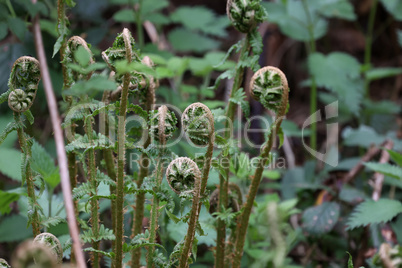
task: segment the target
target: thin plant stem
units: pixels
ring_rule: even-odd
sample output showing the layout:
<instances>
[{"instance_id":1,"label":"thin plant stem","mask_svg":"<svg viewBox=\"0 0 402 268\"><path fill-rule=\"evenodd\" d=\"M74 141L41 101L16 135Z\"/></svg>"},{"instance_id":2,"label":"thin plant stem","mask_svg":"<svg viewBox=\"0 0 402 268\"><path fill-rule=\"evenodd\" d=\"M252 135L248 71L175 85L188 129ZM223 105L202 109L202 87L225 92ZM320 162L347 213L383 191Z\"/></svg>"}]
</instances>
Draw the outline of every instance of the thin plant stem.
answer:
<instances>
[{"instance_id":1,"label":"thin plant stem","mask_svg":"<svg viewBox=\"0 0 402 268\"><path fill-rule=\"evenodd\" d=\"M40 224L39 215L35 207L37 205L33 179L30 165L31 149L27 142L27 138L22 128L20 126L17 131L19 143L22 151L25 155L24 159L25 159L26 163L23 163L23 168L22 172L24 172L23 176L25 176L27 187L28 196L31 200L33 207L34 205L33 211L32 220L33 235L36 236L40 234ZM20 125L22 125L20 113L14 112L14 120Z\"/></svg>"},{"instance_id":2,"label":"thin plant stem","mask_svg":"<svg viewBox=\"0 0 402 268\"><path fill-rule=\"evenodd\" d=\"M126 119L127 106L128 98L128 93L130 81L131 73L125 73L123 79L123 87L122 89L120 105L118 121L118 156L117 163L118 167L117 169L116 210L116 237L115 268L122 268L123 252L124 232L124 191L125 149L126 131L125 133ZM125 28L122 34L124 39L126 52L126 58L128 63L131 63L132 59L131 41L128 29Z\"/></svg>"},{"instance_id":3,"label":"thin plant stem","mask_svg":"<svg viewBox=\"0 0 402 268\"><path fill-rule=\"evenodd\" d=\"M142 48L144 45L144 34L142 24L142 16L141 14L142 10L142 6L143 0L139 0L137 12L136 10L136 20L137 34L139 47Z\"/></svg>"},{"instance_id":4,"label":"thin plant stem","mask_svg":"<svg viewBox=\"0 0 402 268\"><path fill-rule=\"evenodd\" d=\"M93 190L94 190L96 196L97 191L96 170L95 153L95 149L88 149L88 168L89 181ZM99 214L98 210L99 208L98 199L92 197L91 202L91 219L92 231L95 236L99 233ZM86 134L89 142L91 145L93 141L93 136L92 117L87 117L85 123ZM100 257L98 252L94 251L91 253L92 267L96 268L100 267L99 259ZM93 241L92 246L95 250L99 250L99 241Z\"/></svg>"},{"instance_id":5,"label":"thin plant stem","mask_svg":"<svg viewBox=\"0 0 402 268\"><path fill-rule=\"evenodd\" d=\"M373 34L375 20L376 12L378 4L378 0L373 0L372 3L370 11L368 24L367 27L367 32L365 45L364 64L367 69L369 68L371 62ZM368 98L370 97L369 86L370 81L369 81L366 76L365 81L365 97Z\"/></svg>"},{"instance_id":6,"label":"thin plant stem","mask_svg":"<svg viewBox=\"0 0 402 268\"><path fill-rule=\"evenodd\" d=\"M216 250L215 267L224 267L225 251L226 229L226 225L223 220L217 219L217 243ZM223 213L223 209L226 209L228 205L228 196L229 174L229 166L225 167L225 176L219 175L220 181L219 187L220 187L218 204L219 212ZM228 108L226 114L225 135L224 134L225 139L229 139L232 134L232 128L235 112L236 112L237 104L229 101ZM230 97L233 97L241 86L243 81L244 67L239 67L236 71L235 78ZM248 34L247 34L241 49L240 56L239 60L242 60L248 55L250 47L250 38ZM228 155L223 163L230 163L230 156Z\"/></svg>"},{"instance_id":7,"label":"thin plant stem","mask_svg":"<svg viewBox=\"0 0 402 268\"><path fill-rule=\"evenodd\" d=\"M10 12L12 17L15 18L16 16L15 10L14 9L10 1L11 0L6 0L6 4Z\"/></svg>"},{"instance_id":8,"label":"thin plant stem","mask_svg":"<svg viewBox=\"0 0 402 268\"><path fill-rule=\"evenodd\" d=\"M317 127L315 115L314 115L317 109L317 87L316 82L314 77L311 77L310 98L310 115L313 116L311 123L310 146L312 150L316 151L317 145ZM310 39L308 43L308 48L307 50L308 56L316 52L316 46L314 36L314 25L308 7L306 0L302 0L303 8L307 17L308 24L307 27L309 33Z\"/></svg>"}]
</instances>

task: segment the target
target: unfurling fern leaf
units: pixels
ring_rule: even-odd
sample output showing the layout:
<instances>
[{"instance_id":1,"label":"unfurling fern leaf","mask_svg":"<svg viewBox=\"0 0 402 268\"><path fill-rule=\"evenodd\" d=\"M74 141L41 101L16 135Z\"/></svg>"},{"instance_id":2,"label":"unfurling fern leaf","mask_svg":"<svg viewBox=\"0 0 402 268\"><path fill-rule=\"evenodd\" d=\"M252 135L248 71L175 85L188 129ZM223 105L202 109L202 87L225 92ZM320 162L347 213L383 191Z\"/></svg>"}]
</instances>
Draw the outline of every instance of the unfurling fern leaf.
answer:
<instances>
[{"instance_id":1,"label":"unfurling fern leaf","mask_svg":"<svg viewBox=\"0 0 402 268\"><path fill-rule=\"evenodd\" d=\"M54 256L57 260L57 263L62 263L63 253L62 247L59 240L58 241L57 237L50 233L42 233L38 235L37 235L33 241L34 244L44 245L45 247L49 248Z\"/></svg>"}]
</instances>

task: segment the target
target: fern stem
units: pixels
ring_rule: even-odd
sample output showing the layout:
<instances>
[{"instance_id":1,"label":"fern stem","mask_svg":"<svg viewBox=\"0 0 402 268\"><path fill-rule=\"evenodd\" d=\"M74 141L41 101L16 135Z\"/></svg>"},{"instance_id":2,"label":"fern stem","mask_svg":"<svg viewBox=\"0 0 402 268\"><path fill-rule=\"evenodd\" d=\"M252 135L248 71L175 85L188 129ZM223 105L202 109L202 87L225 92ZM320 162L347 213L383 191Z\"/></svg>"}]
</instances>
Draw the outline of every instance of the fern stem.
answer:
<instances>
[{"instance_id":1,"label":"fern stem","mask_svg":"<svg viewBox=\"0 0 402 268\"><path fill-rule=\"evenodd\" d=\"M154 195L152 203L151 214L150 224L149 233L150 231L149 242L151 243L155 243L156 239L156 233L158 228L158 224L159 198L155 195ZM160 155L159 157L157 167L156 186L154 190L156 194L159 189L162 182L163 176L163 161ZM154 268L153 257L155 250L156 249L152 246L151 245L148 249L147 260L147 268Z\"/></svg>"},{"instance_id":2,"label":"fern stem","mask_svg":"<svg viewBox=\"0 0 402 268\"><path fill-rule=\"evenodd\" d=\"M88 154L89 180L91 187L95 192L92 196L97 194L96 168L95 157L95 149L89 149ZM98 235L99 231L99 214L98 210L99 208L98 199L92 197L91 202L91 218L92 232L94 236ZM92 117L87 117L85 121L85 128L89 143L92 144L93 140L93 136ZM100 257L98 252L91 252L92 267L96 268L100 267L99 260ZM95 250L99 250L99 246L100 242L98 241L93 241L92 246Z\"/></svg>"},{"instance_id":3,"label":"fern stem","mask_svg":"<svg viewBox=\"0 0 402 268\"><path fill-rule=\"evenodd\" d=\"M367 33L365 45L364 64L368 70L371 62L371 57L373 33L375 19L377 7L378 5L378 0L373 0L372 3L370 11L368 24L367 27ZM369 85L370 81L366 78L365 79L365 97L368 98L370 97Z\"/></svg>"},{"instance_id":4,"label":"fern stem","mask_svg":"<svg viewBox=\"0 0 402 268\"><path fill-rule=\"evenodd\" d=\"M33 230L33 235L36 236L40 234L40 224L39 215L35 207L37 205L34 187L34 183L33 179L30 165L31 149L27 142L27 138L22 128L18 127L17 131L19 143L23 154L25 154L24 160L25 158L26 163L22 163L22 176L25 176L27 187L28 196L31 200L33 208L33 212L31 222ZM21 118L20 113L14 112L14 119L16 123L22 126Z\"/></svg>"},{"instance_id":5,"label":"fern stem","mask_svg":"<svg viewBox=\"0 0 402 268\"><path fill-rule=\"evenodd\" d=\"M226 227L224 220L218 219L217 222L217 243L216 250L215 267L224 267L225 253ZM225 208L226 209L228 205L229 173L229 164L224 168L225 176L220 175L220 187L218 207L221 214ZM227 120L225 126L225 139L230 139L232 132L231 126L234 119L235 114L237 106L234 102L229 101L227 110L226 115ZM233 97L241 86L243 81L244 67L239 67L236 71L235 78L230 97L231 98ZM250 38L249 34L247 34L241 49L239 60L240 61L246 58L249 53L250 45ZM223 162L226 163L230 163L230 156L229 154Z\"/></svg>"},{"instance_id":6,"label":"fern stem","mask_svg":"<svg viewBox=\"0 0 402 268\"><path fill-rule=\"evenodd\" d=\"M268 159L269 154L273 144L274 131L271 131L270 135L269 135L267 144L264 147L260 156L260 160L259 162L250 186L249 191L245 205L243 206L244 210L240 216L240 219L237 225L237 235L234 254L232 268L240 268L241 258L243 254L243 249L245 242L246 235L250 216L254 202L262 176L263 171Z\"/></svg>"}]
</instances>

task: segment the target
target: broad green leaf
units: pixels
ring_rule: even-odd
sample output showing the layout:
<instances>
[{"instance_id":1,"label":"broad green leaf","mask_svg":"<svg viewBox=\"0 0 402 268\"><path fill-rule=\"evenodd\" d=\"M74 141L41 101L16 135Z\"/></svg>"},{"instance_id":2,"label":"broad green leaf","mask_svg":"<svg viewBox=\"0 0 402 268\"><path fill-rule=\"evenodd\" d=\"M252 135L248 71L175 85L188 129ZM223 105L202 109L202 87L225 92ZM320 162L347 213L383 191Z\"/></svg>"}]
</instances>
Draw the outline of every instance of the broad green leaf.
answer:
<instances>
[{"instance_id":1,"label":"broad green leaf","mask_svg":"<svg viewBox=\"0 0 402 268\"><path fill-rule=\"evenodd\" d=\"M127 63L128 62L124 60L122 61L118 61L115 63L116 69L119 74L123 74L132 72L136 72L145 74L150 75L156 77L157 74L154 69L146 65L139 62L135 62Z\"/></svg>"},{"instance_id":2,"label":"broad green leaf","mask_svg":"<svg viewBox=\"0 0 402 268\"><path fill-rule=\"evenodd\" d=\"M75 0L65 0L65 3L70 7L74 7L76 5Z\"/></svg>"},{"instance_id":3,"label":"broad green leaf","mask_svg":"<svg viewBox=\"0 0 402 268\"><path fill-rule=\"evenodd\" d=\"M80 82L74 84L70 89L65 91L65 94L80 96L81 95L90 93L92 91L108 91L114 90L117 88L117 84L113 81L109 80L107 77L98 75L100 76L92 76L90 80L86 81L78 81Z\"/></svg>"},{"instance_id":4,"label":"broad green leaf","mask_svg":"<svg viewBox=\"0 0 402 268\"><path fill-rule=\"evenodd\" d=\"M365 165L365 166L374 171L377 172L393 177L397 179L402 179L402 168L397 166L386 163L379 163L371 162L367 162L363 164Z\"/></svg>"},{"instance_id":5,"label":"broad green leaf","mask_svg":"<svg viewBox=\"0 0 402 268\"><path fill-rule=\"evenodd\" d=\"M15 149L11 148L1 148L0 151L0 173L1 173L12 179L17 181L21 181L21 152Z\"/></svg>"},{"instance_id":6,"label":"broad green leaf","mask_svg":"<svg viewBox=\"0 0 402 268\"><path fill-rule=\"evenodd\" d=\"M399 113L401 110L401 106L392 101L388 100L377 101L375 102L368 99L363 100L364 109L364 113L369 114L377 115L380 114L391 114L391 115Z\"/></svg>"},{"instance_id":7,"label":"broad green leaf","mask_svg":"<svg viewBox=\"0 0 402 268\"><path fill-rule=\"evenodd\" d=\"M395 151L389 150L387 148L388 153L390 154L391 158L395 163L401 167L402 167L402 154L399 153Z\"/></svg>"},{"instance_id":8,"label":"broad green leaf","mask_svg":"<svg viewBox=\"0 0 402 268\"><path fill-rule=\"evenodd\" d=\"M325 202L321 204L321 205L309 208L305 210L302 216L303 224L304 229L311 234L315 235L319 235L324 234L330 232L337 222L340 214L340 207L338 203L332 202Z\"/></svg>"},{"instance_id":9,"label":"broad green leaf","mask_svg":"<svg viewBox=\"0 0 402 268\"><path fill-rule=\"evenodd\" d=\"M397 30L397 34L399 46L402 47L402 30Z\"/></svg>"},{"instance_id":10,"label":"broad green leaf","mask_svg":"<svg viewBox=\"0 0 402 268\"><path fill-rule=\"evenodd\" d=\"M344 144L348 146L355 146L368 147L372 144L381 144L385 139L385 137L380 135L375 132L375 130L370 127L363 125L362 125L357 129L353 129L350 127L346 127L342 133L342 136L344 140Z\"/></svg>"},{"instance_id":11,"label":"broad green leaf","mask_svg":"<svg viewBox=\"0 0 402 268\"><path fill-rule=\"evenodd\" d=\"M146 17L147 20L157 25L162 25L169 24L171 22L169 18L169 17L166 16L162 14L158 13L150 13L152 14L148 14Z\"/></svg>"},{"instance_id":12,"label":"broad green leaf","mask_svg":"<svg viewBox=\"0 0 402 268\"><path fill-rule=\"evenodd\" d=\"M21 194L9 192L5 192L1 190L0 191L0 213L2 214L6 214L10 213L11 210L10 205L13 202L18 200Z\"/></svg>"},{"instance_id":13,"label":"broad green leaf","mask_svg":"<svg viewBox=\"0 0 402 268\"><path fill-rule=\"evenodd\" d=\"M27 222L28 220L25 216L15 214L10 216L3 219L0 223L0 242L15 242L24 240L32 236L32 228L30 225L27 229Z\"/></svg>"},{"instance_id":14,"label":"broad green leaf","mask_svg":"<svg viewBox=\"0 0 402 268\"><path fill-rule=\"evenodd\" d=\"M340 101L346 104L349 108L351 112L357 115L359 112L362 99L362 94L364 85L363 81L360 77L360 64L356 59L345 53L334 52L326 56L320 53L313 53L308 59L308 65L310 73L315 79L317 85L331 90L337 94Z\"/></svg>"},{"instance_id":15,"label":"broad green leaf","mask_svg":"<svg viewBox=\"0 0 402 268\"><path fill-rule=\"evenodd\" d=\"M352 21L356 19L356 15L354 12L352 3L349 2L351 1L345 0L322 0L319 4L318 10L319 14L329 18L338 18Z\"/></svg>"},{"instance_id":16,"label":"broad green leaf","mask_svg":"<svg viewBox=\"0 0 402 268\"><path fill-rule=\"evenodd\" d=\"M371 200L369 199L359 204L354 210L349 218L347 222L347 229L350 230L362 226L366 226L370 224L377 224L383 222L387 222L391 220L400 213L402 212L402 204L400 201L388 199L381 199L377 201Z\"/></svg>"},{"instance_id":17,"label":"broad green leaf","mask_svg":"<svg viewBox=\"0 0 402 268\"><path fill-rule=\"evenodd\" d=\"M171 44L176 51L185 52L193 51L199 53L218 48L220 43L213 39L202 34L198 34L194 32L187 29L181 28L173 30L168 34L168 39Z\"/></svg>"},{"instance_id":18,"label":"broad green leaf","mask_svg":"<svg viewBox=\"0 0 402 268\"><path fill-rule=\"evenodd\" d=\"M32 146L31 167L32 169L40 174L45 181L51 188L55 188L60 182L60 178L58 168L55 166L54 161L51 157L40 144L35 141Z\"/></svg>"},{"instance_id":19,"label":"broad green leaf","mask_svg":"<svg viewBox=\"0 0 402 268\"><path fill-rule=\"evenodd\" d=\"M302 3L302 1L294 0L290 0L288 1L280 1L275 3L271 2L263 2L262 4L268 12L268 21L278 24L282 32L286 35L296 40L303 41L316 40L324 36L327 31L328 24L325 19L318 15L317 11L317 7L319 7L319 1L315 0L307 0L306 3L309 14L307 15ZM312 27L312 37L310 33L309 27Z\"/></svg>"},{"instance_id":20,"label":"broad green leaf","mask_svg":"<svg viewBox=\"0 0 402 268\"><path fill-rule=\"evenodd\" d=\"M157 11L169 6L169 2L166 0L145 0L147 1L142 1L141 13L144 18L147 19L147 16L149 13Z\"/></svg>"},{"instance_id":21,"label":"broad green leaf","mask_svg":"<svg viewBox=\"0 0 402 268\"><path fill-rule=\"evenodd\" d=\"M9 29L22 41L24 41L25 34L27 30L27 28L26 24L22 19L17 17L15 18L9 17L8 20L7 19Z\"/></svg>"},{"instance_id":22,"label":"broad green leaf","mask_svg":"<svg viewBox=\"0 0 402 268\"><path fill-rule=\"evenodd\" d=\"M7 23L3 22L0 22L0 40L4 39L7 36L8 32L8 27Z\"/></svg>"},{"instance_id":23,"label":"broad green leaf","mask_svg":"<svg viewBox=\"0 0 402 268\"><path fill-rule=\"evenodd\" d=\"M82 46L79 46L77 50L75 51L74 56L75 60L82 66L86 66L89 64L91 56L89 52Z\"/></svg>"},{"instance_id":24,"label":"broad green leaf","mask_svg":"<svg viewBox=\"0 0 402 268\"><path fill-rule=\"evenodd\" d=\"M366 75L367 79L371 81L385 78L398 75L402 73L402 68L387 67L384 67L380 68L375 68L370 70L366 72Z\"/></svg>"},{"instance_id":25,"label":"broad green leaf","mask_svg":"<svg viewBox=\"0 0 402 268\"><path fill-rule=\"evenodd\" d=\"M136 20L134 10L130 9L124 9L119 11L113 15L114 20L118 22L135 22Z\"/></svg>"},{"instance_id":26,"label":"broad green leaf","mask_svg":"<svg viewBox=\"0 0 402 268\"><path fill-rule=\"evenodd\" d=\"M398 0L380 0L384 6L387 11L397 20L402 21L402 1Z\"/></svg>"},{"instance_id":27,"label":"broad green leaf","mask_svg":"<svg viewBox=\"0 0 402 268\"><path fill-rule=\"evenodd\" d=\"M225 37L226 35L225 29L230 23L226 16L217 18L217 16L209 9L201 6L187 7L179 7L174 13L171 14L171 20L174 22L183 24L184 27L190 30L198 30L207 34L215 35L221 37Z\"/></svg>"}]
</instances>

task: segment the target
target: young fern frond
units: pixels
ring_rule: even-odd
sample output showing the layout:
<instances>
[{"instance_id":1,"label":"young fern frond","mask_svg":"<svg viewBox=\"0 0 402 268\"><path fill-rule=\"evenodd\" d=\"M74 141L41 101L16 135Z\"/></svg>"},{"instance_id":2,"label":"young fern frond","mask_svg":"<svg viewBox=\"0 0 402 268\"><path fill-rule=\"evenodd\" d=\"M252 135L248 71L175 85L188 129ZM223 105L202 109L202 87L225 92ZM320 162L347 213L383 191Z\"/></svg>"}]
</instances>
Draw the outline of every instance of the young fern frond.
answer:
<instances>
[{"instance_id":1,"label":"young fern frond","mask_svg":"<svg viewBox=\"0 0 402 268\"><path fill-rule=\"evenodd\" d=\"M176 129L177 120L174 113L170 112L167 107L163 105L156 111L150 112L150 133L154 140L158 140L160 144L161 148L161 152L158 158L158 163L156 169L156 185L154 188L154 192L158 193L163 177L163 159L162 155L165 148L166 142L173 134ZM158 220L159 202L160 200L158 195L154 195L152 203L150 225L150 232L149 241L151 244L155 243L156 238L156 234L158 226ZM154 247L150 246L148 250L147 261L147 267L150 268L154 267Z\"/></svg>"},{"instance_id":2,"label":"young fern frond","mask_svg":"<svg viewBox=\"0 0 402 268\"><path fill-rule=\"evenodd\" d=\"M187 193L191 192L193 196L191 214L188 223L188 228L184 243L180 255L179 268L188 268L188 261L190 257L197 223L199 214L201 183L201 173L194 161L186 157L181 157L172 161L169 165L166 171L166 177L171 188L178 194Z\"/></svg>"},{"instance_id":3,"label":"young fern frond","mask_svg":"<svg viewBox=\"0 0 402 268\"><path fill-rule=\"evenodd\" d=\"M227 14L234 27L240 32L245 33L249 33L253 29L260 23L263 21L266 15L265 9L260 5L260 0L228 0L227 5Z\"/></svg>"},{"instance_id":4,"label":"young fern frond","mask_svg":"<svg viewBox=\"0 0 402 268\"><path fill-rule=\"evenodd\" d=\"M49 247L39 243L35 243L31 240L24 242L18 246L14 252L11 260L11 264L13 268L27 268L31 267L52 268L56 268L61 266L57 263L57 259Z\"/></svg>"},{"instance_id":5,"label":"young fern frond","mask_svg":"<svg viewBox=\"0 0 402 268\"><path fill-rule=\"evenodd\" d=\"M8 83L9 90L8 101L9 108L18 113L26 112L33 104L41 77L40 73L39 62L33 57L24 56L17 59L13 65Z\"/></svg>"},{"instance_id":6,"label":"young fern frond","mask_svg":"<svg viewBox=\"0 0 402 268\"><path fill-rule=\"evenodd\" d=\"M238 220L237 227L237 234L234 255L232 262L232 268L240 268L241 259L243 252L249 219L261 179L264 167L269 160L269 154L272 148L275 134L277 129L279 129L282 121L287 111L289 90L286 77L281 70L274 67L269 66L263 68L255 73L251 81L250 88L253 93L263 104L266 108L271 109L275 114L275 121L272 128L269 131L268 139L261 149L258 165L255 171L249 190L246 202L242 208L242 212ZM278 92L282 93L279 96Z\"/></svg>"},{"instance_id":7,"label":"young fern frond","mask_svg":"<svg viewBox=\"0 0 402 268\"><path fill-rule=\"evenodd\" d=\"M7 262L7 261L2 258L0 258L0 268L11 268Z\"/></svg>"},{"instance_id":8,"label":"young fern frond","mask_svg":"<svg viewBox=\"0 0 402 268\"><path fill-rule=\"evenodd\" d=\"M63 254L63 250L60 242L57 238L57 237L50 233L41 233L34 238L33 243L43 245L50 249L51 252L54 256L57 261L57 263L62 263Z\"/></svg>"}]
</instances>

